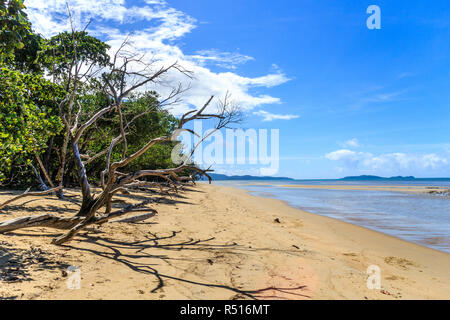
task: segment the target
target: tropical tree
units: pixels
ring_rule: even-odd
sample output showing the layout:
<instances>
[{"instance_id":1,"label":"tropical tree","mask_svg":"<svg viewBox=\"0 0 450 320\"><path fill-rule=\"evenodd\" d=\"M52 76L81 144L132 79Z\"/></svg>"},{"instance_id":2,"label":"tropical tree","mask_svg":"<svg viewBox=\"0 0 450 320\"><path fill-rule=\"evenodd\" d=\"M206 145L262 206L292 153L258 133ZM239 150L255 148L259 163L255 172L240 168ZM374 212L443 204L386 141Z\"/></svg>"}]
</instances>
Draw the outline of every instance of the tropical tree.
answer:
<instances>
[{"instance_id":1,"label":"tropical tree","mask_svg":"<svg viewBox=\"0 0 450 320\"><path fill-rule=\"evenodd\" d=\"M11 181L13 177L23 176L25 172L29 170L33 163L47 147L46 143L49 138L57 134L63 127L54 107L54 103L63 98L63 89L40 76L23 74L17 71L1 68L0 73L0 117L0 182L6 183Z\"/></svg>"},{"instance_id":2,"label":"tropical tree","mask_svg":"<svg viewBox=\"0 0 450 320\"><path fill-rule=\"evenodd\" d=\"M110 58L107 52L109 46L103 42L89 35L85 32L79 32L72 29L72 33L64 32L53 37L46 41L42 53L39 58L47 73L52 77L52 81L60 85L64 88L66 94L64 98L58 105L58 112L62 122L66 123L65 129L60 136L56 138L56 144L53 138L49 143L50 147L47 156L45 166L50 167L49 161L53 158L50 156L54 149L53 146L57 146L56 150L59 161L58 168L54 177L55 183L60 187L59 191L59 198L63 197L64 176L66 171L67 159L69 150L70 136L69 128L76 124L78 120L82 115L83 111L80 100L92 87L91 81L101 72L102 68L108 66ZM51 185L55 184L49 181Z\"/></svg>"},{"instance_id":3,"label":"tropical tree","mask_svg":"<svg viewBox=\"0 0 450 320\"><path fill-rule=\"evenodd\" d=\"M100 77L95 78L94 74L99 72L91 64L98 64L96 60L89 62L87 71L83 68L77 52L77 42L73 42L74 48L71 63L59 73L55 73L56 77L72 83L65 86L65 96L59 104L59 114L65 128L63 147L70 145L75 163L77 176L81 191L81 205L77 214L69 218L46 214L35 216L24 217L0 223L0 233L18 229L39 226L68 230L66 233L54 239L52 243L61 244L71 240L79 231L92 224L101 224L111 219L133 211L147 211L154 215L156 210L144 207L151 202L151 198L136 205L129 205L119 210L113 211L112 202L117 193L128 193L138 186L162 186L157 182L149 182L146 178L157 178L165 182L175 190L181 181L179 175L187 171L196 172L211 179L208 174L209 169L201 169L194 164L191 159L193 151L179 164L166 168L133 168L134 163L159 146L173 143L180 131L186 131L201 136L184 126L191 121L215 119L215 126L202 141L212 134L215 130L219 130L240 119L237 108L226 99L214 108L210 107L214 97L210 97L202 107L187 112L177 122L162 111L169 105L179 102L179 96L186 90L179 84L174 86L171 92L164 98L158 97L155 93L139 94L148 84L157 84L168 72L178 72L190 78L191 73L175 62L165 67L155 61L146 62L143 56L126 49L126 41L112 58L112 63L104 66ZM104 149L93 155L81 153L85 141L87 147L90 139L88 133L96 126L102 128L102 121L112 121L116 130L108 139ZM103 164L99 179L101 192L96 195L92 192L91 181L86 166L99 156L103 156ZM135 130L146 126L145 119L150 116L161 117L168 120L164 129L160 128L141 134ZM90 103L84 90L82 78L87 79L90 84L92 102L100 101L103 103ZM64 185L59 180L59 185L47 192L61 191ZM78 111L73 112L75 103ZM60 152L62 157L67 153ZM26 192L19 197L27 196Z\"/></svg>"},{"instance_id":4,"label":"tropical tree","mask_svg":"<svg viewBox=\"0 0 450 320\"><path fill-rule=\"evenodd\" d=\"M0 63L4 58L13 56L15 48L20 49L24 47L23 39L30 34L31 29L31 25L24 10L25 6L22 0L0 0Z\"/></svg>"},{"instance_id":5,"label":"tropical tree","mask_svg":"<svg viewBox=\"0 0 450 320\"><path fill-rule=\"evenodd\" d=\"M137 151L139 146L145 142L153 138L164 135L171 135L177 127L179 121L166 110L162 109L159 104L157 92L148 91L130 96L127 100L123 102L123 116L124 122L128 124L128 131L127 140L129 147L128 153L133 153ZM100 177L100 173L104 168L104 157L110 140L119 134L120 128L120 119L117 113L113 113L105 116L96 123L86 136L80 143L80 149L84 157L89 158L86 162L89 174L94 177ZM145 167L159 169L168 168L173 165L171 158L171 152L175 143L169 143L167 144L155 146L151 153L146 153L138 159L124 168L124 172L141 169ZM120 151L114 150L110 156L113 161L120 159L121 155Z\"/></svg>"}]
</instances>

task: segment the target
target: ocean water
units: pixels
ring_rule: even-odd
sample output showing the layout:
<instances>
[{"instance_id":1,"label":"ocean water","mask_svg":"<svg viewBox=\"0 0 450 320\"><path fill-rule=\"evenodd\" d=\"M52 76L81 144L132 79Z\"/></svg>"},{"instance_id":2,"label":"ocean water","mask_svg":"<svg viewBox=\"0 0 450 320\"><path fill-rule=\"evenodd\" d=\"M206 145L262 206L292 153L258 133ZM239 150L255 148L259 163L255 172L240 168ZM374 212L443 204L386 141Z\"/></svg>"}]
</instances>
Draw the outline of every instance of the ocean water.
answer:
<instances>
[{"instance_id":1,"label":"ocean water","mask_svg":"<svg viewBox=\"0 0 450 320\"><path fill-rule=\"evenodd\" d=\"M326 180L301 180L296 181L217 181L213 184L237 187L244 189L255 195L283 200L291 206L317 214L341 220L371 229L431 248L450 253L450 198L437 195L419 194L414 194L386 191L342 190L310 189L283 187L281 185L359 185L363 186L372 185L395 186L429 186L450 187L450 181L348 181Z\"/></svg>"}]
</instances>

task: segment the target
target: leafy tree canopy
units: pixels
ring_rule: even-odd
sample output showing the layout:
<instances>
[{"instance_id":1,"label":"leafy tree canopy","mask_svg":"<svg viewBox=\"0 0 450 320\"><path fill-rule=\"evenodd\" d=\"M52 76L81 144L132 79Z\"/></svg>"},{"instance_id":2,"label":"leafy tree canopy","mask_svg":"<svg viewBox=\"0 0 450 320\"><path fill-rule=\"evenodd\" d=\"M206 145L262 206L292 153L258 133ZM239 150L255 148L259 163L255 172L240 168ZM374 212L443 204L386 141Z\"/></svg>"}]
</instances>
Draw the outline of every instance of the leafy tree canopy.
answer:
<instances>
[{"instance_id":1,"label":"leafy tree canopy","mask_svg":"<svg viewBox=\"0 0 450 320\"><path fill-rule=\"evenodd\" d=\"M98 111L99 107L108 107L112 99L104 94L105 79L98 74L89 81L81 75L88 70L110 66L109 45L83 31L64 32L47 39L33 32L24 9L23 0L0 0L0 178L0 183L14 180L13 186L36 185L35 175L30 175L30 163L37 167L35 155L39 155L48 174L52 180L56 180L58 170L61 166L61 153L67 133L64 129L63 118L73 122L78 111L78 106L81 106L80 121L85 121ZM122 108L123 115L127 128L127 155L133 154L152 138L170 135L178 123L177 119L159 106L157 92L146 92L132 95L123 101ZM115 111L98 121L80 141L80 151L86 156L92 156L107 149L112 138L120 136L120 119ZM143 169L169 168L173 166L171 159L172 143L154 145L151 152L146 153L123 168L124 172ZM72 149L68 147L64 175L64 185L77 185L78 181ZM91 177L98 178L104 167L104 155L86 164ZM120 160L122 156L122 143L115 147L110 161ZM121 72L112 72L107 80L124 84ZM70 92L76 92L71 98Z\"/></svg>"},{"instance_id":2,"label":"leafy tree canopy","mask_svg":"<svg viewBox=\"0 0 450 320\"><path fill-rule=\"evenodd\" d=\"M10 171L12 165L29 164L34 153L39 153L46 148L46 144L50 136L57 134L62 129L62 124L54 109L55 103L63 97L63 90L58 86L45 79L39 75L30 75L11 70L4 68L0 68L0 105L0 179L5 179L5 173Z\"/></svg>"},{"instance_id":3,"label":"leafy tree canopy","mask_svg":"<svg viewBox=\"0 0 450 320\"><path fill-rule=\"evenodd\" d=\"M90 65L105 66L109 64L110 58L107 52L110 47L109 45L96 38L89 35L84 31L75 31L74 33L64 32L57 35L51 38L45 43L44 52L42 56L42 63L52 75L59 76L66 74L77 63L82 63L86 65Z\"/></svg>"},{"instance_id":4,"label":"leafy tree canopy","mask_svg":"<svg viewBox=\"0 0 450 320\"><path fill-rule=\"evenodd\" d=\"M24 47L23 39L30 34L31 29L31 25L27 18L27 14L24 12L25 6L22 0L0 0L0 61L9 56L9 57L13 56L15 48L20 49Z\"/></svg>"},{"instance_id":5,"label":"leafy tree canopy","mask_svg":"<svg viewBox=\"0 0 450 320\"><path fill-rule=\"evenodd\" d=\"M177 119L165 110L159 107L157 92L149 91L143 93L132 95L123 103L122 108L123 115L125 119L125 123L131 123L127 130L128 155L137 151L148 141L155 137L170 135L176 127L178 123ZM96 125L89 134L86 134L86 140L81 144L85 147L85 152L92 156L108 148L110 140L120 135L119 116L115 113L98 121ZM148 152L128 165L123 171L126 172L147 168L157 169L172 167L171 154L173 144L169 143L154 146L151 152ZM82 97L83 105L90 106L107 105L108 101L105 97L91 95ZM104 157L102 157L88 165L88 169L92 177L99 177L102 170L104 170ZM122 148L119 144L114 150L112 157L112 161L120 160L122 153ZM144 112L143 116L136 117Z\"/></svg>"}]
</instances>

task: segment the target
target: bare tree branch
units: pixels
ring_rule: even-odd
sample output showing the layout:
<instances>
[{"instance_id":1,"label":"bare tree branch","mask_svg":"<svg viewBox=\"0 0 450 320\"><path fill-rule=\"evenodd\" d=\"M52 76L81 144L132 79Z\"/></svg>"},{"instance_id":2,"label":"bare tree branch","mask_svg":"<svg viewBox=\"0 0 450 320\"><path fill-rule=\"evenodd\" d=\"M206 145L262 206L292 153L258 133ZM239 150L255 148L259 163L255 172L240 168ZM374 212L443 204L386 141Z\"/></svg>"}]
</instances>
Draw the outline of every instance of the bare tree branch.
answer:
<instances>
[{"instance_id":1,"label":"bare tree branch","mask_svg":"<svg viewBox=\"0 0 450 320\"><path fill-rule=\"evenodd\" d=\"M8 200L1 204L0 205L0 209L4 208L5 206L22 198L30 196L36 196L45 195L51 193L53 193L61 189L63 187L59 186L58 187L42 191L34 192L29 192L30 188L28 188L25 192L20 195Z\"/></svg>"}]
</instances>

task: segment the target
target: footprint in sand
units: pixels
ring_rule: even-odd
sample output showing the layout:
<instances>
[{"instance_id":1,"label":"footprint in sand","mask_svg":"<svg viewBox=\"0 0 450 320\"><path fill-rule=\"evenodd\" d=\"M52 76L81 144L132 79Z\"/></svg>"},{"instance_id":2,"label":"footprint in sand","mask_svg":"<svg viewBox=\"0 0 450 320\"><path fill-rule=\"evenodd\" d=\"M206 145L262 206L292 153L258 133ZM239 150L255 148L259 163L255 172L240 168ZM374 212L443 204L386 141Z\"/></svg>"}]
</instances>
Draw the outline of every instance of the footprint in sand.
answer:
<instances>
[{"instance_id":1,"label":"footprint in sand","mask_svg":"<svg viewBox=\"0 0 450 320\"><path fill-rule=\"evenodd\" d=\"M392 275L393 276L389 276L384 279L388 280L406 280L405 278L400 276Z\"/></svg>"},{"instance_id":2,"label":"footprint in sand","mask_svg":"<svg viewBox=\"0 0 450 320\"><path fill-rule=\"evenodd\" d=\"M355 257L358 255L355 253L341 253L345 256Z\"/></svg>"},{"instance_id":3,"label":"footprint in sand","mask_svg":"<svg viewBox=\"0 0 450 320\"><path fill-rule=\"evenodd\" d=\"M415 263L407 259L397 257L389 256L384 259L385 263L389 264L390 265L399 267L404 270L408 270L410 266L417 266Z\"/></svg>"},{"instance_id":4,"label":"footprint in sand","mask_svg":"<svg viewBox=\"0 0 450 320\"><path fill-rule=\"evenodd\" d=\"M341 254L347 257L351 257L353 259L350 259L357 262L361 262L360 261L358 258L359 255L357 253L353 253L349 252L351 253L343 253Z\"/></svg>"}]
</instances>

